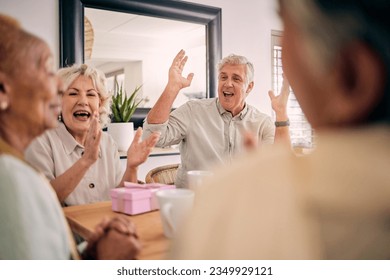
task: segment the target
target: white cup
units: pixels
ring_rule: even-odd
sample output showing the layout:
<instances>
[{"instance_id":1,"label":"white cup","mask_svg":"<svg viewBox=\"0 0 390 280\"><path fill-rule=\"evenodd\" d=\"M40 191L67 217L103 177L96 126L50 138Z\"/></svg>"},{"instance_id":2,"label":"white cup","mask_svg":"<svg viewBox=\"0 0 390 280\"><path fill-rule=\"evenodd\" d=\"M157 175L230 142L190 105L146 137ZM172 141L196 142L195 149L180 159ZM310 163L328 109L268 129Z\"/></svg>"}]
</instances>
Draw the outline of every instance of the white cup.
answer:
<instances>
[{"instance_id":1,"label":"white cup","mask_svg":"<svg viewBox=\"0 0 390 280\"><path fill-rule=\"evenodd\" d=\"M204 183L204 180L212 176L214 174L210 171L202 170L192 170L187 172L187 180L188 188L195 191Z\"/></svg>"},{"instance_id":2,"label":"white cup","mask_svg":"<svg viewBox=\"0 0 390 280\"><path fill-rule=\"evenodd\" d=\"M176 232L180 225L186 218L193 206L194 198L194 193L192 190L184 189L167 189L155 192L157 197L160 209L160 214L162 221L164 233L167 238L173 238Z\"/></svg>"}]
</instances>

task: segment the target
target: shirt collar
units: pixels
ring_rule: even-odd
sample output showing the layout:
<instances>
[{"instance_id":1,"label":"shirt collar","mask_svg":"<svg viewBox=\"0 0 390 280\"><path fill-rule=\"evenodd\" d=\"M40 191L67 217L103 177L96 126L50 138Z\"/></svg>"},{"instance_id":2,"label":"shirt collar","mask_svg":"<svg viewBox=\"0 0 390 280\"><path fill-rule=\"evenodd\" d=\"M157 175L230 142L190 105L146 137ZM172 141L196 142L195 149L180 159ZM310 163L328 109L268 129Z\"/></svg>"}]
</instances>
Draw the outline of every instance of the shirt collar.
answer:
<instances>
[{"instance_id":1,"label":"shirt collar","mask_svg":"<svg viewBox=\"0 0 390 280\"><path fill-rule=\"evenodd\" d=\"M26 164L35 170L37 173L42 174L37 168L25 160L24 156L25 155L21 153L16 149L14 148L6 142L0 137L0 154L6 154L10 155L19 159Z\"/></svg>"},{"instance_id":2,"label":"shirt collar","mask_svg":"<svg viewBox=\"0 0 390 280\"><path fill-rule=\"evenodd\" d=\"M79 147L83 149L85 148L74 139L74 138L67 129L64 123L60 122L58 128L56 128L56 132L61 140L64 147L66 153L69 155L74 151L75 151L77 147Z\"/></svg>"},{"instance_id":3,"label":"shirt collar","mask_svg":"<svg viewBox=\"0 0 390 280\"><path fill-rule=\"evenodd\" d=\"M224 109L220 103L219 100L219 98L216 98L216 103L219 114L222 115L226 113L231 114L231 113ZM248 105L245 103L243 110L237 115L236 114L235 118L240 118L242 120L244 118L248 111Z\"/></svg>"},{"instance_id":4,"label":"shirt collar","mask_svg":"<svg viewBox=\"0 0 390 280\"><path fill-rule=\"evenodd\" d=\"M64 149L67 155L69 155L78 149L80 149L84 150L84 146L78 143L67 129L64 123L60 122L59 126L56 128L56 132L61 140L64 147ZM101 157L101 151L99 148L99 157Z\"/></svg>"}]
</instances>

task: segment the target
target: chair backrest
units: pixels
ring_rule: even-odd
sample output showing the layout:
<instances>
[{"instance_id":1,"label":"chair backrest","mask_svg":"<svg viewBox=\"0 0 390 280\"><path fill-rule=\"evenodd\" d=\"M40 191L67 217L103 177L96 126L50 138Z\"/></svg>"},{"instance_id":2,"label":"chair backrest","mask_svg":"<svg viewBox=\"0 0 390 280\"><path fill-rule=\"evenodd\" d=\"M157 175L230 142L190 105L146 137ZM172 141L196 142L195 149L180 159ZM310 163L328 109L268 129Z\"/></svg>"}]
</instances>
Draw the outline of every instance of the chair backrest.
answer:
<instances>
[{"instance_id":1,"label":"chair backrest","mask_svg":"<svg viewBox=\"0 0 390 280\"><path fill-rule=\"evenodd\" d=\"M147 173L145 180L146 183L158 183L170 185L174 185L177 171L179 164L172 164L170 165L166 165L154 168Z\"/></svg>"}]
</instances>

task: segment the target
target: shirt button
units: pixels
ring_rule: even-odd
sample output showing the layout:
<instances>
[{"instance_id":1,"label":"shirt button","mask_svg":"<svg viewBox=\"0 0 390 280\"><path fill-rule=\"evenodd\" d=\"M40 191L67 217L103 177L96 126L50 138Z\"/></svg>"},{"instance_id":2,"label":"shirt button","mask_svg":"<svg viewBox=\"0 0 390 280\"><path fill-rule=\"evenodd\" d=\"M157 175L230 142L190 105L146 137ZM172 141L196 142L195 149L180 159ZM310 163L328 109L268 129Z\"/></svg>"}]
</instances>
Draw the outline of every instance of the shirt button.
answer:
<instances>
[{"instance_id":1,"label":"shirt button","mask_svg":"<svg viewBox=\"0 0 390 280\"><path fill-rule=\"evenodd\" d=\"M91 189L95 187L96 186L92 183L90 183L89 185L89 189L90 187Z\"/></svg>"}]
</instances>

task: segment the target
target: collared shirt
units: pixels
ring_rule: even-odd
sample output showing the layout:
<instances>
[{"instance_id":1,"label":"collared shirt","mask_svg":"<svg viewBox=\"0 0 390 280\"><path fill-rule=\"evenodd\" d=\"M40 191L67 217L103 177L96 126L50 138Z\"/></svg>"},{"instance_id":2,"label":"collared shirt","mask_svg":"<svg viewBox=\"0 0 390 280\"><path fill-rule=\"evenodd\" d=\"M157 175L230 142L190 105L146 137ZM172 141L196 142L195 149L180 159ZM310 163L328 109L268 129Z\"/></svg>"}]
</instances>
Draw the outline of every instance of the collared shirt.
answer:
<instances>
[{"instance_id":1,"label":"collared shirt","mask_svg":"<svg viewBox=\"0 0 390 280\"><path fill-rule=\"evenodd\" d=\"M233 117L231 113L225 110L220 104L217 98L194 100L188 102L176 109L171 113L168 121L162 124L149 124L146 118L144 125L144 137L146 137L154 131L161 131L161 136L156 146L162 147L179 144L181 159L181 165L178 171L175 183L177 187L186 187L186 172L189 170L205 170L212 169L214 165L226 162L230 162L235 155L243 151L243 138L242 131L246 130L251 132L258 137L259 144L271 144L274 140L275 127L269 116L262 113L250 105L246 104L243 110L237 115Z\"/></svg>"},{"instance_id":2,"label":"collared shirt","mask_svg":"<svg viewBox=\"0 0 390 280\"><path fill-rule=\"evenodd\" d=\"M76 205L90 203L107 200L110 200L110 189L114 188L119 185L123 174L123 170L116 144L112 137L103 131L100 143L98 160L90 167L83 178L71 194L64 201L66 205ZM42 171L49 180L51 180L59 176L69 169L76 161L80 159L84 151L84 147L78 143L68 131L62 122L58 128L47 131L41 136L34 140L28 148L25 153L26 160L38 169Z\"/></svg>"},{"instance_id":3,"label":"collared shirt","mask_svg":"<svg viewBox=\"0 0 390 280\"><path fill-rule=\"evenodd\" d=\"M73 258L78 258L73 241L68 233L68 227L57 198L49 183L44 176L40 174L25 162L19 153L15 152L10 146L0 139L0 245L0 259L36 259L40 260L53 259L69 259L73 251Z\"/></svg>"}]
</instances>

